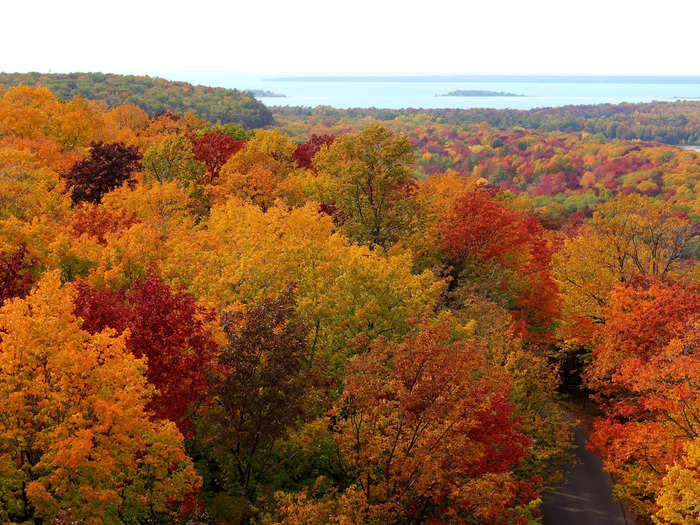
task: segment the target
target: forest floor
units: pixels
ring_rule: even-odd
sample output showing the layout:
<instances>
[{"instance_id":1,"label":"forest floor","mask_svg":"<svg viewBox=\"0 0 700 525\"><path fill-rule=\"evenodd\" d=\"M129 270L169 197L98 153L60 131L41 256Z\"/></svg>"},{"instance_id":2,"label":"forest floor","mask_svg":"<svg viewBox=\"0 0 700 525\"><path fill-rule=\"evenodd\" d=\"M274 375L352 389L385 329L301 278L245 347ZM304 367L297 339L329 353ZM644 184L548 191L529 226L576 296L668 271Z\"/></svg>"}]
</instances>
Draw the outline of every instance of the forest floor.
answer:
<instances>
[{"instance_id":1,"label":"forest floor","mask_svg":"<svg viewBox=\"0 0 700 525\"><path fill-rule=\"evenodd\" d=\"M634 525L635 521L632 515L619 503L612 501L612 486L610 478L603 470L602 461L593 453L585 448L591 426L592 415L591 408L578 402L567 403L567 410L571 418L578 423L574 430L576 448L574 452L576 461L565 474L562 484L557 490L544 495L542 508L544 525Z\"/></svg>"}]
</instances>

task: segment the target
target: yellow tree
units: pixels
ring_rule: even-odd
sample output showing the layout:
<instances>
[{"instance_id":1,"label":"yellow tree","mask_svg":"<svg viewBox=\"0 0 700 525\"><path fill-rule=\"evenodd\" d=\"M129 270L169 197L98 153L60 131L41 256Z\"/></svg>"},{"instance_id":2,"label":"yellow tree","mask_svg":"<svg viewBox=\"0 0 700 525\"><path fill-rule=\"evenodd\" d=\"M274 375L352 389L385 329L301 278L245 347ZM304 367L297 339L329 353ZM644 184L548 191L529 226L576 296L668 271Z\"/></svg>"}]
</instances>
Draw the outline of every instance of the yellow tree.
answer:
<instances>
[{"instance_id":1,"label":"yellow tree","mask_svg":"<svg viewBox=\"0 0 700 525\"><path fill-rule=\"evenodd\" d=\"M52 93L47 88L41 87L35 88L26 86L9 87L0 100L0 135L8 135L21 138L36 138L50 135L51 121L60 113L60 103Z\"/></svg>"},{"instance_id":2,"label":"yellow tree","mask_svg":"<svg viewBox=\"0 0 700 525\"><path fill-rule=\"evenodd\" d=\"M74 291L70 285L61 286L57 272L50 272L28 297L7 302L0 311L0 501L0 518L4 522L40 522L60 517L67 521L101 524L114 524L161 520L176 520L181 506L199 485L199 480L183 448L183 439L173 423L152 420L145 407L154 392L144 377L145 363L133 357L125 348L124 337L105 332L91 335L80 328L81 321L72 314Z\"/></svg>"},{"instance_id":3,"label":"yellow tree","mask_svg":"<svg viewBox=\"0 0 700 525\"><path fill-rule=\"evenodd\" d=\"M144 155L143 163L145 170L159 182L176 180L182 185L202 182L204 175L204 164L194 158L191 141L183 135L171 135L165 137L162 142L149 148Z\"/></svg>"},{"instance_id":4,"label":"yellow tree","mask_svg":"<svg viewBox=\"0 0 700 525\"><path fill-rule=\"evenodd\" d=\"M658 511L654 517L655 523L666 524L691 525L700 523L700 438L696 437L693 441L689 442L686 448L686 454L665 474L662 487L656 500Z\"/></svg>"},{"instance_id":5,"label":"yellow tree","mask_svg":"<svg viewBox=\"0 0 700 525\"><path fill-rule=\"evenodd\" d=\"M311 327L312 338L317 338L318 346L334 353L346 346L346 339L361 333L391 336L400 334L407 329L407 319L433 306L443 286L429 271L412 275L410 253L399 256L384 256L363 246L352 245L342 234L337 233L330 217L320 215L315 204L292 209L277 205L264 212L257 206L231 199L224 204L212 208L209 219L190 231L183 231L169 238L166 249L168 255L162 266L163 274L172 285L183 285L195 296L204 298L223 310L246 304L258 304L267 297L276 296L290 284L295 284L295 297L298 313Z\"/></svg>"},{"instance_id":6,"label":"yellow tree","mask_svg":"<svg viewBox=\"0 0 700 525\"><path fill-rule=\"evenodd\" d=\"M64 184L57 174L44 166L42 162L30 151L0 146L0 220L12 216L25 220L29 220L42 214L55 219L59 218L67 212L70 206L70 201L63 192Z\"/></svg>"},{"instance_id":7,"label":"yellow tree","mask_svg":"<svg viewBox=\"0 0 700 525\"><path fill-rule=\"evenodd\" d=\"M242 150L231 157L223 167L218 184L228 190L232 194L242 199L251 201L259 206L264 210L270 207L280 195L280 185L290 173L294 171L296 166L292 159L296 146L289 138L276 129L272 131L260 131L248 141Z\"/></svg>"},{"instance_id":8,"label":"yellow tree","mask_svg":"<svg viewBox=\"0 0 700 525\"><path fill-rule=\"evenodd\" d=\"M617 284L628 282L636 276L665 278L677 275L683 268L683 259L686 249L697 235L697 225L683 212L677 209L670 203L635 194L620 196L598 206L589 225L583 227L577 236L567 240L553 258L553 273L559 284L563 297L565 318L564 329L571 340L581 340L591 333L590 325L602 323L610 292Z\"/></svg>"}]
</instances>

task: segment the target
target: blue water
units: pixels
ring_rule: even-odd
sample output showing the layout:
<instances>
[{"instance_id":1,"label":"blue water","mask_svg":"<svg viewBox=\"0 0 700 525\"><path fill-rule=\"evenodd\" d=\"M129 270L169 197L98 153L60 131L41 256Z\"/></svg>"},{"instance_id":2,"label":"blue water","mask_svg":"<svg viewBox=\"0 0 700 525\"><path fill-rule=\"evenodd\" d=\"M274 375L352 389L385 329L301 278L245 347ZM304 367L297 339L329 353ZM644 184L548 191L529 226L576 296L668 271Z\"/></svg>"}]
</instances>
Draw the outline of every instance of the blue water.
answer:
<instances>
[{"instance_id":1,"label":"blue water","mask_svg":"<svg viewBox=\"0 0 700 525\"><path fill-rule=\"evenodd\" d=\"M262 102L270 106L314 106L324 105L338 108L361 107L392 108L498 108L526 109L577 104L591 104L633 102L668 101L680 98L700 98L700 82L696 79L691 83L666 82L661 79L658 83L602 82L567 82L509 81L505 82L445 81L409 81L323 80L271 80L275 75L240 75L232 76L198 75L176 78L194 83L240 89L259 89L284 94L285 98L261 97ZM458 89L498 91L526 95L522 97L450 97L438 96Z\"/></svg>"}]
</instances>

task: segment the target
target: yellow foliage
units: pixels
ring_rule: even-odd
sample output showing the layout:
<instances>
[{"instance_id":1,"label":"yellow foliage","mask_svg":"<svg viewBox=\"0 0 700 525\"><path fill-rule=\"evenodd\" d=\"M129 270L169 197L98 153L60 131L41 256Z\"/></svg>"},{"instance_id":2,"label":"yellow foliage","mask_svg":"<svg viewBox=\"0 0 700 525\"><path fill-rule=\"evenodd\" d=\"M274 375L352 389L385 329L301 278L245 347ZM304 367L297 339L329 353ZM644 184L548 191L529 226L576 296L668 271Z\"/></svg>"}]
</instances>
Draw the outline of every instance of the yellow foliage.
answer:
<instances>
[{"instance_id":1,"label":"yellow foliage","mask_svg":"<svg viewBox=\"0 0 700 525\"><path fill-rule=\"evenodd\" d=\"M0 517L6 522L11 507L13 516L23 515L27 521L50 520L62 514L76 521L89 520L100 523L119 512L125 521L146 517L166 516L173 501L180 501L200 484L191 461L185 454L182 437L173 423L150 420L145 407L153 393L144 376L145 364L131 355L125 348L125 335L117 337L108 331L92 335L80 329L81 321L73 316L73 287L60 284L58 272L50 272L26 299L8 301L0 311L0 414L0 495Z\"/></svg>"},{"instance_id":2,"label":"yellow foliage","mask_svg":"<svg viewBox=\"0 0 700 525\"><path fill-rule=\"evenodd\" d=\"M654 522L662 524L695 525L700 522L700 439L697 438L686 445L686 454L680 461L669 470L663 480L663 485L656 501L659 510L654 517Z\"/></svg>"},{"instance_id":3,"label":"yellow foliage","mask_svg":"<svg viewBox=\"0 0 700 525\"><path fill-rule=\"evenodd\" d=\"M44 167L31 152L7 147L0 147L0 219L12 216L25 220L30 220L34 217L44 214L56 219L64 215L70 207L70 200L64 193L64 184L57 174Z\"/></svg>"},{"instance_id":4,"label":"yellow foliage","mask_svg":"<svg viewBox=\"0 0 700 525\"><path fill-rule=\"evenodd\" d=\"M410 274L411 254L385 257L364 247L351 245L345 237L336 232L331 219L318 214L313 203L293 210L277 205L264 212L256 206L232 199L224 204L213 208L209 220L194 231L169 240L166 251L168 255L162 266L163 273L173 285L184 285L193 295L205 298L224 310L239 304L257 303L266 297L275 295L290 285L295 286L298 311L315 329L314 335L329 348L336 349L345 346L346 339L359 333L397 335L406 329L406 320L432 306L443 285L428 272L418 275Z\"/></svg>"}]
</instances>

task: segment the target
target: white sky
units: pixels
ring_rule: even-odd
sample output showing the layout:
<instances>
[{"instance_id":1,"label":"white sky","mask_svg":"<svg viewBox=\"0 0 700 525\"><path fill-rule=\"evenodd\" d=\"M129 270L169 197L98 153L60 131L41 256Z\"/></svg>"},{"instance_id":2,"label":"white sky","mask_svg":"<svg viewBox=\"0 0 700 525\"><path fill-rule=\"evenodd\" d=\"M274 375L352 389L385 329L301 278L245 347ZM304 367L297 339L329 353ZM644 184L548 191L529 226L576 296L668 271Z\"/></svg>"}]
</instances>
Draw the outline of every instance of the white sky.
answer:
<instances>
[{"instance_id":1,"label":"white sky","mask_svg":"<svg viewBox=\"0 0 700 525\"><path fill-rule=\"evenodd\" d=\"M248 0L244 1L180 0L90 0L0 0L0 71L95 71L173 76L178 73L492 73L675 74L700 75L699 34L700 0L425 0L418 2L407 0Z\"/></svg>"}]
</instances>

